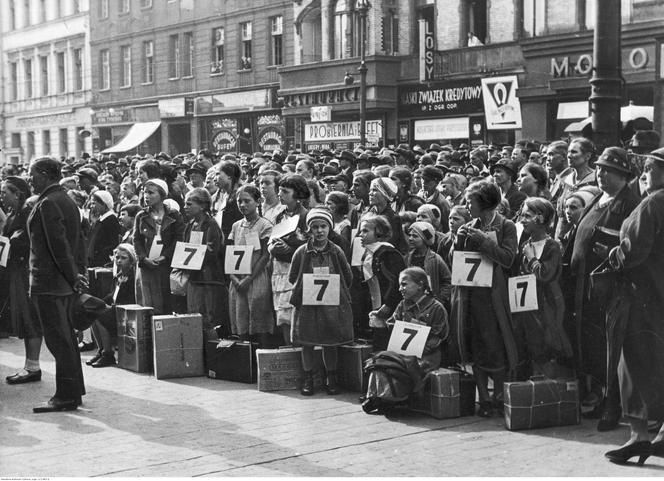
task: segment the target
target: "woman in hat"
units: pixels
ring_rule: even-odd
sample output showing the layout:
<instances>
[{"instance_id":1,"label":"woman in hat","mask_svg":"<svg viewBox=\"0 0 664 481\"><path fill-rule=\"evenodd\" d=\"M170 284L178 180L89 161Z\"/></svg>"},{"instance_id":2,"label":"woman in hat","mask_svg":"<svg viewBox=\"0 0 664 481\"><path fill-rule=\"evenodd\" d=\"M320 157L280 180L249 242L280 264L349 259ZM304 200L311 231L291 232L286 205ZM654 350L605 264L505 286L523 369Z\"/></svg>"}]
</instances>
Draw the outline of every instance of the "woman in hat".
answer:
<instances>
[{"instance_id":1,"label":"woman in hat","mask_svg":"<svg viewBox=\"0 0 664 481\"><path fill-rule=\"evenodd\" d=\"M615 357L620 356L618 371L623 412L629 423L631 431L630 438L622 448L605 453L608 459L617 463L625 463L632 457L638 456L640 465L651 455L664 458L664 427L660 429L651 443L648 433L648 420L664 421L664 325L661 320L664 309L664 195L664 149L657 149L646 157L642 176L648 195L633 211L623 223L620 232L620 243L610 251L609 262L623 274L622 289L616 293L620 301L626 303L628 309L619 321L623 329L615 328L616 333L624 329L624 336L610 336L610 349ZM611 302L616 308L620 302Z\"/></svg>"},{"instance_id":2,"label":"woman in hat","mask_svg":"<svg viewBox=\"0 0 664 481\"><path fill-rule=\"evenodd\" d=\"M115 310L115 305L132 304L136 302L135 290L136 254L134 247L130 244L119 244L114 251L114 257L115 273L111 290L102 300L112 308L103 314L92 324L92 330L98 346L98 353L85 363L95 368L111 366L116 364L113 342L117 335L117 328Z\"/></svg>"},{"instance_id":3,"label":"woman in hat","mask_svg":"<svg viewBox=\"0 0 664 481\"><path fill-rule=\"evenodd\" d=\"M591 274L606 258L610 249L619 243L618 232L623 222L639 203L640 198L627 186L632 174L626 150L616 147L610 147L605 149L596 163L596 177L601 193L589 202L580 218L575 237L570 265L571 271L576 277L576 292L574 305L567 308L574 309L576 319L580 324L580 338L582 365L580 366L584 379L585 394L583 400L584 405L595 408L591 415L601 418L597 429L606 430L615 428L620 417L617 383L607 378L606 365L606 352L605 305L607 300L596 297L590 288L589 278ZM603 394L609 382L606 402L602 404Z\"/></svg>"},{"instance_id":4,"label":"woman in hat","mask_svg":"<svg viewBox=\"0 0 664 481\"><path fill-rule=\"evenodd\" d=\"M407 255L408 249L406 240L403 234L400 218L390 206L396 197L398 191L398 187L394 181L389 178L379 177L371 181L369 192L369 202L371 206L370 212L386 217L390 223L391 227L392 235L388 241L403 255Z\"/></svg>"},{"instance_id":5,"label":"woman in hat","mask_svg":"<svg viewBox=\"0 0 664 481\"><path fill-rule=\"evenodd\" d=\"M136 251L138 261L142 299L141 305L154 307L154 314L164 314L172 312L172 302L170 290L170 267L176 242L183 240L184 228L184 223L180 214L164 205L164 201L168 194L168 187L165 181L158 179L148 179L144 185L144 197L146 208L136 216L134 230L133 244ZM140 298L137 291L137 299Z\"/></svg>"},{"instance_id":6,"label":"woman in hat","mask_svg":"<svg viewBox=\"0 0 664 481\"><path fill-rule=\"evenodd\" d=\"M491 166L490 171L495 183L500 187L503 197L509 202L509 211L506 216L512 220L517 217L524 200L527 196L524 192L520 191L515 184L517 178L517 174L510 159L502 159Z\"/></svg>"},{"instance_id":7,"label":"woman in hat","mask_svg":"<svg viewBox=\"0 0 664 481\"><path fill-rule=\"evenodd\" d=\"M39 360L42 341L42 334L41 325L33 304L28 297L29 290L28 265L30 250L29 238L26 228L26 222L31 208L26 202L30 194L30 188L27 182L22 178L14 176L8 176L2 183L0 187L0 199L5 207L9 209L9 215L2 231L2 235L10 240L9 244L0 248L9 249L9 255L6 268L0 267L4 271L3 275L8 283L9 294L7 299L0 301L0 313L4 308L3 304L7 304L9 314L14 332L24 340L26 358L23 371L7 377L6 381L10 384L18 384L37 381L41 380L41 372Z\"/></svg>"},{"instance_id":8,"label":"woman in hat","mask_svg":"<svg viewBox=\"0 0 664 481\"><path fill-rule=\"evenodd\" d=\"M91 194L92 201L91 206L92 218L97 219L92 225L88 238L87 247L87 251L88 267L103 267L110 263L112 254L116 246L119 244L121 232L120 224L114 210L114 202L111 194L104 190L98 190Z\"/></svg>"},{"instance_id":9,"label":"woman in hat","mask_svg":"<svg viewBox=\"0 0 664 481\"><path fill-rule=\"evenodd\" d=\"M292 329L292 342L296 345L303 345L302 358L305 377L301 395L314 395L313 377L314 361L314 346L323 346L323 360L327 374L326 391L331 395L338 393L336 373L337 365L337 346L353 342L353 323L349 288L353 279L350 266L342 250L327 238L334 225L332 214L327 209L315 208L307 213L306 222L310 238L308 242L297 249L294 254L289 273L289 282L294 285L290 302L295 308ZM338 281L338 300L333 299L334 305L313 305L307 297L309 286L305 286L305 282L314 281L308 275L305 280L305 275L320 273L322 282L327 281L332 283L331 275ZM322 287L320 291L314 292L316 298L323 292Z\"/></svg>"}]
</instances>

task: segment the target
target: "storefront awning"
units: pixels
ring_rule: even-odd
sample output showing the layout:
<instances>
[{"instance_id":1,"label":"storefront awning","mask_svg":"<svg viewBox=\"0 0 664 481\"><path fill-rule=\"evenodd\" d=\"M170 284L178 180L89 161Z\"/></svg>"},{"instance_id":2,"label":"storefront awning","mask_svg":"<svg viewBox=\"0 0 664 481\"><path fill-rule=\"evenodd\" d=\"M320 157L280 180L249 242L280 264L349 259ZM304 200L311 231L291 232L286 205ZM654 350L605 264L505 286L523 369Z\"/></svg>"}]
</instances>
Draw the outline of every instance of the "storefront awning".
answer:
<instances>
[{"instance_id":1,"label":"storefront awning","mask_svg":"<svg viewBox=\"0 0 664 481\"><path fill-rule=\"evenodd\" d=\"M161 122L159 120L154 122L149 122L137 123L133 125L125 136L117 144L102 151L102 153L120 153L127 152L137 147L151 136L160 126Z\"/></svg>"},{"instance_id":2,"label":"storefront awning","mask_svg":"<svg viewBox=\"0 0 664 481\"><path fill-rule=\"evenodd\" d=\"M620 120L623 124L640 118L645 119L650 122L653 122L654 108L651 106L640 106L631 104L621 107L620 112ZM580 132L587 126L592 123L592 117L588 117L584 119L570 124L563 130L566 132Z\"/></svg>"}]
</instances>

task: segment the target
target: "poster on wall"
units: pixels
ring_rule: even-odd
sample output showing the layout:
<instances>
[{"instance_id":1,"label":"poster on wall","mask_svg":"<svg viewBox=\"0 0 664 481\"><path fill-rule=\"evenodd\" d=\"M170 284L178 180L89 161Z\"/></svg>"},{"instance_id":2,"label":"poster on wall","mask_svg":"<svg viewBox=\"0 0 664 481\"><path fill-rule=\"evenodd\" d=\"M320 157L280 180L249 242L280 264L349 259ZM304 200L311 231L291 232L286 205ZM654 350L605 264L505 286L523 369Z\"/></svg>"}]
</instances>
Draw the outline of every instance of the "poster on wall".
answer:
<instances>
[{"instance_id":1,"label":"poster on wall","mask_svg":"<svg viewBox=\"0 0 664 481\"><path fill-rule=\"evenodd\" d=\"M486 126L487 130L521 129L522 125L520 103L516 93L518 89L518 82L516 74L508 76L487 78L481 79L486 122Z\"/></svg>"}]
</instances>

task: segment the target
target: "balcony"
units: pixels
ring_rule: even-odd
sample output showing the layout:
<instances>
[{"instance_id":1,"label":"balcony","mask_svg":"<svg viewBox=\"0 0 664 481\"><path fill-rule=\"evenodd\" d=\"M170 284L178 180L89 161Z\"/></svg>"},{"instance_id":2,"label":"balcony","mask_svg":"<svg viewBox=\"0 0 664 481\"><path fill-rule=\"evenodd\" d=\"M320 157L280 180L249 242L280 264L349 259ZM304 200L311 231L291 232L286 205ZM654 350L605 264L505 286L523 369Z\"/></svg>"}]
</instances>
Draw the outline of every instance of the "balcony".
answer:
<instances>
[{"instance_id":1,"label":"balcony","mask_svg":"<svg viewBox=\"0 0 664 481\"><path fill-rule=\"evenodd\" d=\"M466 76L470 74L479 74L523 71L524 59L520 45L515 43L470 47L434 52L434 67L433 80L440 80ZM414 80L419 77L419 59L412 58L402 63L401 73L402 79Z\"/></svg>"}]
</instances>

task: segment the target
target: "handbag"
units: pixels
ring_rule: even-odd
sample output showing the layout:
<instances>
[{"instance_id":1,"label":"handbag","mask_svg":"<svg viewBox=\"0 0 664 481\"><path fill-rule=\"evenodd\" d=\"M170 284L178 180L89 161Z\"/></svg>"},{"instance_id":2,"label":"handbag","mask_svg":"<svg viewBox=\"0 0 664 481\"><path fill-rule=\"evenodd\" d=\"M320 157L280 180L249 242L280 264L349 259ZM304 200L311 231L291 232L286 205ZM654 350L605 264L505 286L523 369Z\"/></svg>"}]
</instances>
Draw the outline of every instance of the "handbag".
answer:
<instances>
[{"instance_id":1,"label":"handbag","mask_svg":"<svg viewBox=\"0 0 664 481\"><path fill-rule=\"evenodd\" d=\"M594 299L603 305L604 305L609 301L611 297L616 291L616 287L621 277L621 273L610 266L608 258L607 258L591 272L589 276L589 284L588 299Z\"/></svg>"},{"instance_id":2,"label":"handbag","mask_svg":"<svg viewBox=\"0 0 664 481\"><path fill-rule=\"evenodd\" d=\"M170 288L171 294L181 296L186 296L189 282L190 274L188 271L180 269L173 269L170 274L169 277Z\"/></svg>"}]
</instances>

